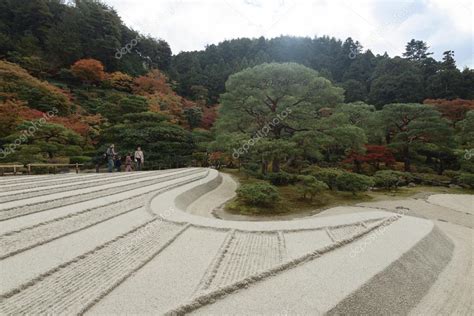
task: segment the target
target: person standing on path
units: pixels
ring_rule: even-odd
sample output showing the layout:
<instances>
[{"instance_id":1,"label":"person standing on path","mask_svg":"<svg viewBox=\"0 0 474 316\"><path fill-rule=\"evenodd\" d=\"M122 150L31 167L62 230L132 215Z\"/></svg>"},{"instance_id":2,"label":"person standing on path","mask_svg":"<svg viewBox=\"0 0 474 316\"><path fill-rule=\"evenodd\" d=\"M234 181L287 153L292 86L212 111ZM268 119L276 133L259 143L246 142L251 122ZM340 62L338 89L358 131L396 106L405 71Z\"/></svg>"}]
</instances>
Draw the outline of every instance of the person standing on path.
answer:
<instances>
[{"instance_id":1,"label":"person standing on path","mask_svg":"<svg viewBox=\"0 0 474 316\"><path fill-rule=\"evenodd\" d=\"M115 168L117 172L121 172L122 158L118 153L115 158Z\"/></svg>"},{"instance_id":2,"label":"person standing on path","mask_svg":"<svg viewBox=\"0 0 474 316\"><path fill-rule=\"evenodd\" d=\"M106 152L106 156L108 168L108 172L113 172L114 164L114 158L116 155L116 153L114 149L114 144L111 144L107 150Z\"/></svg>"},{"instance_id":3,"label":"person standing on path","mask_svg":"<svg viewBox=\"0 0 474 316\"><path fill-rule=\"evenodd\" d=\"M132 160L131 153L129 153L126 155L125 162L125 167L126 165L125 170L127 172L131 172L132 170Z\"/></svg>"},{"instance_id":4,"label":"person standing on path","mask_svg":"<svg viewBox=\"0 0 474 316\"><path fill-rule=\"evenodd\" d=\"M134 154L134 158L136 162L137 166L136 170L139 171L141 171L142 164L144 163L144 156L143 151L142 151L140 146L138 146L137 149Z\"/></svg>"}]
</instances>

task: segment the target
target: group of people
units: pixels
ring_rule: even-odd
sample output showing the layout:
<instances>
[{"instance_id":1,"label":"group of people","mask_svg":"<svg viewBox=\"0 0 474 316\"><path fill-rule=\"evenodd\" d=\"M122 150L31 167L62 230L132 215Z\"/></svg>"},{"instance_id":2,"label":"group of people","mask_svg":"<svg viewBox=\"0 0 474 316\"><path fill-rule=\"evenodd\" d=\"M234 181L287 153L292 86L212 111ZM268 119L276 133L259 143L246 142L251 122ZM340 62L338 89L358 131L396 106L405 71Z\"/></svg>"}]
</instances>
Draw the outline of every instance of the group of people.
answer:
<instances>
[{"instance_id":1,"label":"group of people","mask_svg":"<svg viewBox=\"0 0 474 316\"><path fill-rule=\"evenodd\" d=\"M124 161L125 165L125 171L129 172L133 170L133 165L135 165L135 170L141 171L142 167L144 163L144 154L139 145L135 151L133 155L129 152L125 157ZM104 159L106 160L107 164L108 172L113 172L114 169L119 172L121 171L122 162L122 158L115 150L114 144L111 144L104 155Z\"/></svg>"}]
</instances>

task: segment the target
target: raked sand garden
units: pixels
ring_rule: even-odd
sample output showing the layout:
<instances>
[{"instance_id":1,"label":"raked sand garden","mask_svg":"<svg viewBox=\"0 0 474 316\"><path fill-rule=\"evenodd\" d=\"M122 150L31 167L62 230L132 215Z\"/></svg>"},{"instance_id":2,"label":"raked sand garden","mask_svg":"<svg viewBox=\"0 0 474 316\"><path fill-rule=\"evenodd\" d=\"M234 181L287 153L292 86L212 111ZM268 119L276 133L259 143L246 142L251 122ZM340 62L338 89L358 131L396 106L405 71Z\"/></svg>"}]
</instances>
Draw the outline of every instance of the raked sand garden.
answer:
<instances>
[{"instance_id":1,"label":"raked sand garden","mask_svg":"<svg viewBox=\"0 0 474 316\"><path fill-rule=\"evenodd\" d=\"M234 196L237 185L230 176L206 168L187 168L129 174L125 173L0 177L0 315L34 314L126 314L279 315L358 314L469 315L473 313L473 229L474 195L435 194L423 197L361 203L353 206L333 207L313 216L277 221L237 221L216 219L212 212Z\"/></svg>"}]
</instances>

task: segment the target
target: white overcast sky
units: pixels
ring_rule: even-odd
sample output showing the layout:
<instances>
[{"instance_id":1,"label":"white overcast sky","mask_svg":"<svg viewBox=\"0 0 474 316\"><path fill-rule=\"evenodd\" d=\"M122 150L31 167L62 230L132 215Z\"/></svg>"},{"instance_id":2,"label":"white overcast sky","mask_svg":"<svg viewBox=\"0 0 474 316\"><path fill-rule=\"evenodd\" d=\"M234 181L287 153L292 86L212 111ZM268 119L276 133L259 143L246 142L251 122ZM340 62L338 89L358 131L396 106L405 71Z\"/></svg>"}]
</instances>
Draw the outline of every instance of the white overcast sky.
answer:
<instances>
[{"instance_id":1,"label":"white overcast sky","mask_svg":"<svg viewBox=\"0 0 474 316\"><path fill-rule=\"evenodd\" d=\"M306 36L310 37L328 35L344 40L347 36L360 41L364 48L380 54L386 51L392 56L401 55L407 42L413 38L426 41L436 59L440 59L443 51L454 49L458 67L468 66L474 68L473 53L474 49L473 32L474 27L473 0L364 0L360 1L336 0L102 0L117 10L126 25L144 34L163 39L169 43L174 54L184 51L200 50L211 44L216 44L227 39L246 37L253 38L263 36L269 38L283 35Z\"/></svg>"}]
</instances>

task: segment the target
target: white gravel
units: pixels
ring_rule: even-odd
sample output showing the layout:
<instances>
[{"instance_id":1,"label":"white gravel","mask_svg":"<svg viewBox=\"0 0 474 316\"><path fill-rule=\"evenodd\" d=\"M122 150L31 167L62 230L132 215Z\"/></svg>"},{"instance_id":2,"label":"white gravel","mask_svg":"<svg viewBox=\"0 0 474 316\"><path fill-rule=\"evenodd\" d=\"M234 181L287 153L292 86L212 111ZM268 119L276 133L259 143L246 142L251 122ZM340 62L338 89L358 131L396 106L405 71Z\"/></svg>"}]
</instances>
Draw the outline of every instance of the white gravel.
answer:
<instances>
[{"instance_id":1,"label":"white gravel","mask_svg":"<svg viewBox=\"0 0 474 316\"><path fill-rule=\"evenodd\" d=\"M222 182L216 189L209 192L203 195L193 202L187 207L186 211L192 214L207 217L214 217L209 210L213 210L221 206L226 202L234 197L235 197L238 184L229 174L221 173L222 178Z\"/></svg>"},{"instance_id":2,"label":"white gravel","mask_svg":"<svg viewBox=\"0 0 474 316\"><path fill-rule=\"evenodd\" d=\"M474 215L474 195L447 194L436 194L428 197L427 201L430 203L440 205L458 211L464 212L469 214Z\"/></svg>"},{"instance_id":3,"label":"white gravel","mask_svg":"<svg viewBox=\"0 0 474 316\"><path fill-rule=\"evenodd\" d=\"M194 228L189 228L171 245L134 275L134 277L129 279L108 295L88 312L93 315L116 314L161 314L174 307L176 303L185 298L191 297L196 290L202 277L211 263L226 235L224 231L212 231Z\"/></svg>"},{"instance_id":4,"label":"white gravel","mask_svg":"<svg viewBox=\"0 0 474 316\"><path fill-rule=\"evenodd\" d=\"M96 315L113 314L181 314L185 313L257 315L294 314L469 314L472 310L472 214L471 210L472 196L432 196L424 200L411 199L363 204L355 207L341 207L327 210L321 215L288 221L266 222L224 221L211 217L212 210L234 196L237 183L227 175L221 176L217 171L196 168L124 175L52 176L25 178L25 185L15 178L0 179L0 196L7 197L21 193L29 199L0 203L0 276L0 314L68 314L87 313ZM4 185L17 184L17 190L1 193L2 179ZM38 195L50 187L50 195ZM401 216L397 213L417 216Z\"/></svg>"}]
</instances>

